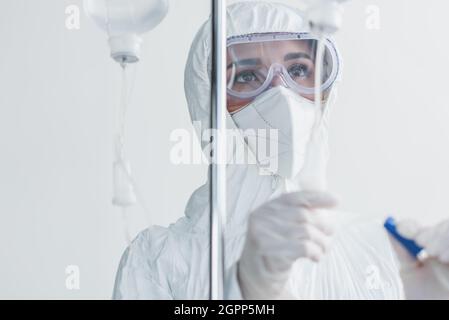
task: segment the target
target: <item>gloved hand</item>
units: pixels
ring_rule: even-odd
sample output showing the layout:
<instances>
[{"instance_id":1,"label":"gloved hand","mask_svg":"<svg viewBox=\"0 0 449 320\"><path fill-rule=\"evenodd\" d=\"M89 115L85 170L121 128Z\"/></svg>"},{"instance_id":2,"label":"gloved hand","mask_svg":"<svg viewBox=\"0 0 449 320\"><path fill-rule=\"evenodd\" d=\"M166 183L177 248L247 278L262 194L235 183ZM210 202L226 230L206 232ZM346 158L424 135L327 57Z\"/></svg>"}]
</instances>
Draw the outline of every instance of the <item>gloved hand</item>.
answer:
<instances>
[{"instance_id":1,"label":"gloved hand","mask_svg":"<svg viewBox=\"0 0 449 320\"><path fill-rule=\"evenodd\" d=\"M429 257L421 262L413 258L396 240L392 239L393 246L395 249L401 265L400 273L404 284L405 295L407 299L449 299L449 219L435 226L429 227L423 227L414 221L408 220L397 223L397 232L404 237L414 240L417 244L425 249Z\"/></svg>"},{"instance_id":2,"label":"gloved hand","mask_svg":"<svg viewBox=\"0 0 449 320\"><path fill-rule=\"evenodd\" d=\"M238 263L238 275L239 283L242 294L245 299L278 299L283 298L282 293L289 276L289 272L293 263L299 258L308 258L318 262L330 245L330 236L332 232L332 219L325 215L332 214L319 209L330 208L336 205L336 201L331 195L321 192L307 192L303 191L285 194L266 203L250 214L246 238L242 254Z\"/></svg>"}]
</instances>

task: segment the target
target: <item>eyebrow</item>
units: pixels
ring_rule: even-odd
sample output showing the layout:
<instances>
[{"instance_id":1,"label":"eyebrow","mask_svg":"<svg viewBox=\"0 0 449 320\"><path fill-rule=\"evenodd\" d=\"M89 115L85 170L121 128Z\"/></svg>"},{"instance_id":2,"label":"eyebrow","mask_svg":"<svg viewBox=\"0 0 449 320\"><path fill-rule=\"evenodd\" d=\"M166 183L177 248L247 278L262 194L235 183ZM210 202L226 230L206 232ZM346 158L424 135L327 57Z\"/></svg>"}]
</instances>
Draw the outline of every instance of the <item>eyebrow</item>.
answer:
<instances>
[{"instance_id":1,"label":"eyebrow","mask_svg":"<svg viewBox=\"0 0 449 320\"><path fill-rule=\"evenodd\" d=\"M284 61L295 59L301 58L305 58L310 60L314 60L308 54L301 52L296 52L294 53L289 53L284 57Z\"/></svg>"},{"instance_id":2,"label":"eyebrow","mask_svg":"<svg viewBox=\"0 0 449 320\"><path fill-rule=\"evenodd\" d=\"M240 66L253 66L261 64L261 59L259 58L248 58L250 59L245 59L239 60L235 62L231 63L227 66L227 70L228 69L233 66L231 65Z\"/></svg>"}]
</instances>

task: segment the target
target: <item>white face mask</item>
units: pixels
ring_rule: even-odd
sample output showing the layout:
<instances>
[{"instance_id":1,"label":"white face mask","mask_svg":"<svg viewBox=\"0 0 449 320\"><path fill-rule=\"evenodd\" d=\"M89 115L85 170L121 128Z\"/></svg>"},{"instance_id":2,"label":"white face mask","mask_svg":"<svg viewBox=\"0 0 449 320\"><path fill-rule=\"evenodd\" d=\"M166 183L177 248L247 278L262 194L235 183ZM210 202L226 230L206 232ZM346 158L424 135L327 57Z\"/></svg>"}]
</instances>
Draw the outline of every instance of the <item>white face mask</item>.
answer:
<instances>
[{"instance_id":1,"label":"white face mask","mask_svg":"<svg viewBox=\"0 0 449 320\"><path fill-rule=\"evenodd\" d=\"M246 141L249 148L257 158L257 162L265 167L274 168L273 173L285 178L292 178L298 174L303 167L306 156L307 147L313 128L316 114L313 102L306 99L291 90L281 86L277 86L266 91L249 104L231 115L238 128L242 129ZM267 143L267 138L271 138L269 133L266 133L271 129L278 129L278 134L277 151L273 155L273 148L267 152L257 152L258 145ZM255 133L255 134L245 134L245 131ZM265 135L260 133L266 131ZM278 162L273 165L273 161Z\"/></svg>"}]
</instances>

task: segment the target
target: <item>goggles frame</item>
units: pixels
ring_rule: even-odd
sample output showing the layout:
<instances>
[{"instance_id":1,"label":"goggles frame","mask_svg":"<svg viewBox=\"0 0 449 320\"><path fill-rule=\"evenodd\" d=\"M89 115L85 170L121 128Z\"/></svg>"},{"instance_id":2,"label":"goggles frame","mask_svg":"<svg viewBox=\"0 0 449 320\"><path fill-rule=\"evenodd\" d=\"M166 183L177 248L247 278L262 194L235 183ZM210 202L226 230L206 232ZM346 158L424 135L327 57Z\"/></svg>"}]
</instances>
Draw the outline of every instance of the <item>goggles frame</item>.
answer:
<instances>
[{"instance_id":1,"label":"goggles frame","mask_svg":"<svg viewBox=\"0 0 449 320\"><path fill-rule=\"evenodd\" d=\"M270 67L266 78L261 86L253 91L245 92L239 92L227 87L227 94L235 98L246 99L253 98L260 94L264 91L269 88L274 76L278 74L282 75L283 82L289 87L300 94L307 95L312 95L316 92L314 87L305 87L295 82L290 76L284 66L278 63L273 63ZM297 33L293 32L271 32L269 33L255 33L243 35L232 36L227 39L227 48L235 44L254 43L288 40L318 40L320 39L308 32L301 32ZM331 87L338 77L340 70L340 61L338 52L334 44L329 38L323 39L325 47L329 52L332 62L332 69L329 76L319 89L321 94Z\"/></svg>"}]
</instances>

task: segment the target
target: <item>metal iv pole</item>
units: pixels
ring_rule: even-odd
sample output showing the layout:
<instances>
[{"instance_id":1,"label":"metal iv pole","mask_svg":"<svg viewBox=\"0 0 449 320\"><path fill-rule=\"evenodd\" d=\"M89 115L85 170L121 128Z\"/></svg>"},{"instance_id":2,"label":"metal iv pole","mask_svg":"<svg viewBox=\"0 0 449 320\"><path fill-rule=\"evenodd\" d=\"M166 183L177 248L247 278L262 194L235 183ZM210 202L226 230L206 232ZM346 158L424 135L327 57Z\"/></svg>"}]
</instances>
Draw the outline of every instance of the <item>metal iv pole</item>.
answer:
<instances>
[{"instance_id":1,"label":"metal iv pole","mask_svg":"<svg viewBox=\"0 0 449 320\"><path fill-rule=\"evenodd\" d=\"M212 8L212 66L211 89L211 128L213 133L211 137L212 149L210 175L210 274L210 293L209 298L212 300L223 300L224 266L224 228L226 224L226 109L226 0L211 0Z\"/></svg>"}]
</instances>

